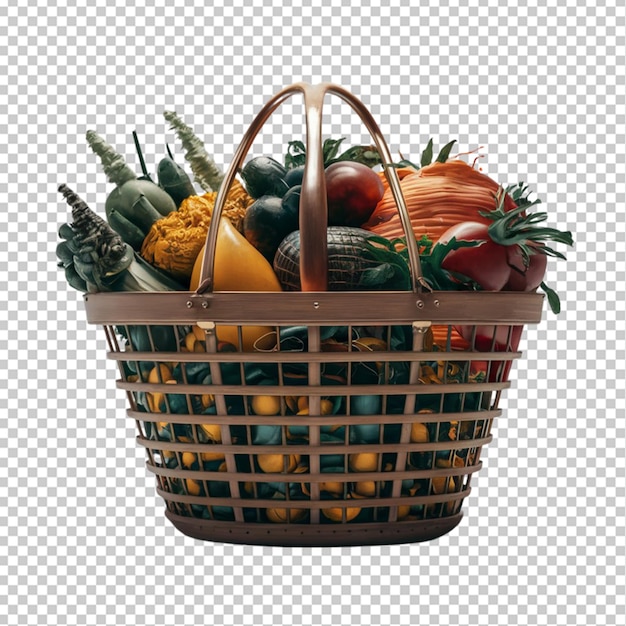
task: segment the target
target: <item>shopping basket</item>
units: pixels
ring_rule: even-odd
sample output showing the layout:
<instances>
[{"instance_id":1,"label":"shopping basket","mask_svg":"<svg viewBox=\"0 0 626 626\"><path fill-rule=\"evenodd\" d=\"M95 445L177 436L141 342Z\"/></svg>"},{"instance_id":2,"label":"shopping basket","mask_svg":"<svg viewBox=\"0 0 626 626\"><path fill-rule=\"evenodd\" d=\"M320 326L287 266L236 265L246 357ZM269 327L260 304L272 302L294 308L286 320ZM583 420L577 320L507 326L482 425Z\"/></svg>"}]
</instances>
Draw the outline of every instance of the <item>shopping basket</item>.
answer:
<instances>
[{"instance_id":1,"label":"shopping basket","mask_svg":"<svg viewBox=\"0 0 626 626\"><path fill-rule=\"evenodd\" d=\"M463 500L470 494L472 475L481 468L481 449L490 442L493 419L500 415L499 400L507 386L511 363L521 355L517 348L524 325L540 322L543 296L535 293L459 291L431 291L423 280L415 237L407 236L412 291L343 292L327 290L327 210L322 153L322 104L327 93L340 97L356 111L374 139L407 235L412 234L411 224L388 147L370 113L360 101L338 85L297 83L279 92L263 107L243 138L218 194L205 248L200 285L195 292L97 293L84 296L88 322L104 326L110 358L118 362L120 374L117 386L128 394L127 416L136 422L138 444L146 449L148 470L153 473L170 522L182 533L201 540L266 545L305 546L373 545L432 540L452 530L461 521ZM300 203L302 292L214 292L211 282L219 219L228 191L259 130L281 103L295 94L303 94L306 119L306 163ZM271 328L274 339L269 349L242 352L243 329L251 324ZM241 345L224 347L215 334L220 325L235 327ZM273 409L257 410L260 403Z\"/></svg>"}]
</instances>

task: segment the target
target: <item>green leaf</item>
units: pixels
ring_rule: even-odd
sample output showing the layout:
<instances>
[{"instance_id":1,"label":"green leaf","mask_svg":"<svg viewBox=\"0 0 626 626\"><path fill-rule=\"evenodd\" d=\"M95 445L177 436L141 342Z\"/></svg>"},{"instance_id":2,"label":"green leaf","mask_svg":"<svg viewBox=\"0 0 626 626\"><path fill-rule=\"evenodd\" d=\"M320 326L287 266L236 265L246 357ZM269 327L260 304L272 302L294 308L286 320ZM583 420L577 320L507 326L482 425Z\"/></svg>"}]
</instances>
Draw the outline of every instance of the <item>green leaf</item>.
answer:
<instances>
[{"instance_id":1,"label":"green leaf","mask_svg":"<svg viewBox=\"0 0 626 626\"><path fill-rule=\"evenodd\" d=\"M368 288L377 287L381 285L386 284L395 273L392 265L385 263L373 268L366 269L362 273L359 282L359 288Z\"/></svg>"},{"instance_id":2,"label":"green leaf","mask_svg":"<svg viewBox=\"0 0 626 626\"><path fill-rule=\"evenodd\" d=\"M456 140L452 140L452 141L445 145L440 151L435 161L443 163L447 161L449 157L451 150L453 146L456 142Z\"/></svg>"},{"instance_id":3,"label":"green leaf","mask_svg":"<svg viewBox=\"0 0 626 626\"><path fill-rule=\"evenodd\" d=\"M547 297L549 305L553 313L559 314L561 309L560 300L558 294L553 290L546 285L544 281L540 285L541 288L545 293Z\"/></svg>"},{"instance_id":4,"label":"green leaf","mask_svg":"<svg viewBox=\"0 0 626 626\"><path fill-rule=\"evenodd\" d=\"M410 282L408 274L401 266L390 263L383 263L376 267L367 269L362 272L358 285L360 289L369 290L410 290Z\"/></svg>"},{"instance_id":5,"label":"green leaf","mask_svg":"<svg viewBox=\"0 0 626 626\"><path fill-rule=\"evenodd\" d=\"M298 140L288 142L288 150L285 156L285 166L288 170L305 164L306 148L303 142Z\"/></svg>"},{"instance_id":6,"label":"green leaf","mask_svg":"<svg viewBox=\"0 0 626 626\"><path fill-rule=\"evenodd\" d=\"M345 139L346 137L335 140L329 138L325 140L322 148L324 164L326 164L330 161L335 158L338 153L340 145Z\"/></svg>"},{"instance_id":7,"label":"green leaf","mask_svg":"<svg viewBox=\"0 0 626 626\"><path fill-rule=\"evenodd\" d=\"M431 138L428 143L426 147L422 153L420 163L422 167L432 164L433 150L433 139Z\"/></svg>"},{"instance_id":8,"label":"green leaf","mask_svg":"<svg viewBox=\"0 0 626 626\"><path fill-rule=\"evenodd\" d=\"M420 170L420 166L419 166L407 159L403 159L396 163L392 163L391 166L396 168L397 169L407 167L412 168L416 170Z\"/></svg>"},{"instance_id":9,"label":"green leaf","mask_svg":"<svg viewBox=\"0 0 626 626\"><path fill-rule=\"evenodd\" d=\"M454 276L453 274L442 268L442 262L445 257L450 251L466 247L473 247L481 245L485 242L481 240L471 241L460 241L453 237L446 243L442 243L438 242L434 245L430 254L424 257L424 261L422 264L422 269L425 279L431 282L435 289L450 290L475 289L475 283L466 277Z\"/></svg>"},{"instance_id":10,"label":"green leaf","mask_svg":"<svg viewBox=\"0 0 626 626\"><path fill-rule=\"evenodd\" d=\"M354 146L349 148L337 157L324 163L326 167L331 164L342 161L352 161L360 163L372 168L382 163L379 153L375 146Z\"/></svg>"}]
</instances>

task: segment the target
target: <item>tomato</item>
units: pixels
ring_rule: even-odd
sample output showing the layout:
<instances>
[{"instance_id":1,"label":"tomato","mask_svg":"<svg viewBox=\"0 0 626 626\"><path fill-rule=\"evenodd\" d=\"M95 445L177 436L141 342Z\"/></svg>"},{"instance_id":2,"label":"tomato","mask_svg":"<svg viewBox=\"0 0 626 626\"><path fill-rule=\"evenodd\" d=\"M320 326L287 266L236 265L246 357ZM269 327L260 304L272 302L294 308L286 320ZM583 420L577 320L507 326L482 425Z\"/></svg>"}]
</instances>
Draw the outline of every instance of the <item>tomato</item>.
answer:
<instances>
[{"instance_id":1,"label":"tomato","mask_svg":"<svg viewBox=\"0 0 626 626\"><path fill-rule=\"evenodd\" d=\"M478 283L482 289L490 291L498 291L503 289L510 277L511 269L508 263L507 248L492 241L488 233L488 225L477 222L463 222L453 226L446 231L439 240L438 244L445 245L453 238L459 241L478 241L480 245L458 248L447 253L441 263L441 267L448 271L460 274Z\"/></svg>"},{"instance_id":2,"label":"tomato","mask_svg":"<svg viewBox=\"0 0 626 626\"><path fill-rule=\"evenodd\" d=\"M509 334L509 326L505 325L480 325L476 327L473 348L478 351L486 352L491 351L506 351L509 344L512 351L517 351L524 326L519 325L513 326ZM453 328L467 341L471 344L474 326L470 325L457 325Z\"/></svg>"},{"instance_id":3,"label":"tomato","mask_svg":"<svg viewBox=\"0 0 626 626\"><path fill-rule=\"evenodd\" d=\"M325 169L328 205L328 225L343 226L360 226L368 220L384 194L384 187L380 178L371 168L361 163L348 161L341 161L332 164Z\"/></svg>"},{"instance_id":4,"label":"tomato","mask_svg":"<svg viewBox=\"0 0 626 626\"><path fill-rule=\"evenodd\" d=\"M470 343L474 339L473 349L482 352L505 352L509 350L514 352L518 350L523 331L523 325L512 326L509 333L509 326L503 325L484 325L476 326L475 334L473 325L460 325L453 328ZM502 382L507 381L513 361L497 361L493 360L490 367L488 361L471 361L470 372L472 374L489 369L489 382Z\"/></svg>"},{"instance_id":5,"label":"tomato","mask_svg":"<svg viewBox=\"0 0 626 626\"><path fill-rule=\"evenodd\" d=\"M476 282L483 290L498 291L502 290L527 292L536 290L543 281L547 265L547 255L542 252L540 244L529 241L523 243L530 252L527 266L520 246L516 243L505 245L496 242L491 238L488 225L476 222L462 222L450 228L443 234L438 243L442 245L449 243L453 238L459 241L477 241L480 245L458 248L447 253L440 264L443 269L466 277Z\"/></svg>"},{"instance_id":6,"label":"tomato","mask_svg":"<svg viewBox=\"0 0 626 626\"><path fill-rule=\"evenodd\" d=\"M543 280L547 266L547 256L538 251L530 255L529 259L528 266L524 266L524 261L521 250L518 246L508 246L508 262L511 269L509 279L502 290L513 291L520 291L527 292L536 290L540 285Z\"/></svg>"}]
</instances>

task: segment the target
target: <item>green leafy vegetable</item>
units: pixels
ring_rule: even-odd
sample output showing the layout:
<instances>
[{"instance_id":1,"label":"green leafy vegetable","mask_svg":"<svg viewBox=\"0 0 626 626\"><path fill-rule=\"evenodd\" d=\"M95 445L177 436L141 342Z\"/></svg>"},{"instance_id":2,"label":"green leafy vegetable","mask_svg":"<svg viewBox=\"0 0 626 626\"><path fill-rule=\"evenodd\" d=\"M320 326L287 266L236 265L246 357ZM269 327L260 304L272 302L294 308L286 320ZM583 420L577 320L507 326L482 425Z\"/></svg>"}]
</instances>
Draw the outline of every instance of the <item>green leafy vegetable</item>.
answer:
<instances>
[{"instance_id":1,"label":"green leafy vegetable","mask_svg":"<svg viewBox=\"0 0 626 626\"><path fill-rule=\"evenodd\" d=\"M375 146L354 146L349 148L342 153L338 155L340 146L346 138L334 139L325 139L322 149L325 168L334 163L341 161L354 161L373 167L381 163L380 156ZM306 145L301 141L295 140L288 142L288 149L284 160L286 169L288 170L305 165L306 155Z\"/></svg>"}]
</instances>

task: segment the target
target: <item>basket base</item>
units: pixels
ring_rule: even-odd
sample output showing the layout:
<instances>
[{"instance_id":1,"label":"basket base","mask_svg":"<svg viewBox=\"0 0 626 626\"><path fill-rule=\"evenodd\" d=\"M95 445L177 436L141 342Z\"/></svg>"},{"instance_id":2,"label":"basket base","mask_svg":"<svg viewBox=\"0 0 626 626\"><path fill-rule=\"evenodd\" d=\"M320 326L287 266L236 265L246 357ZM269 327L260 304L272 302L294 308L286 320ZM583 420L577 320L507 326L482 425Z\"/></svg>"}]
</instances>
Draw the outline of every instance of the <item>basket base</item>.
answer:
<instances>
[{"instance_id":1,"label":"basket base","mask_svg":"<svg viewBox=\"0 0 626 626\"><path fill-rule=\"evenodd\" d=\"M392 523L370 523L335 525L326 524L315 526L295 524L288 525L256 523L226 522L191 518L178 515L166 510L165 515L178 530L189 537L206 541L237 544L292 547L327 547L377 545L386 545L429 541L447 534L459 524L463 516L463 512L444 518Z\"/></svg>"}]
</instances>

